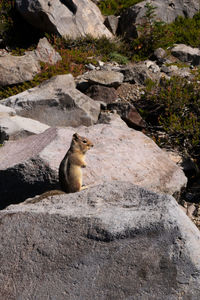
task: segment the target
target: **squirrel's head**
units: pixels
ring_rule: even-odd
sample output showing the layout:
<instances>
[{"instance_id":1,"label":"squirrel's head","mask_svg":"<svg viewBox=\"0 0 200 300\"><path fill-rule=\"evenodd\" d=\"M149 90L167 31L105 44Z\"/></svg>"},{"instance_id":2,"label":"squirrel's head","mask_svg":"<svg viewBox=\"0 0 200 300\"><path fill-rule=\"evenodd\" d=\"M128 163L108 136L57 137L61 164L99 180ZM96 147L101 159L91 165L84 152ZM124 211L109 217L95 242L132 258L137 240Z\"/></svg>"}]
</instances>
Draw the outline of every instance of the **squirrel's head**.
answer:
<instances>
[{"instance_id":1,"label":"squirrel's head","mask_svg":"<svg viewBox=\"0 0 200 300\"><path fill-rule=\"evenodd\" d=\"M83 137L79 135L76 133L74 133L72 139L72 144L73 146L78 148L83 154L87 152L92 146L93 148L93 145L91 141L85 137Z\"/></svg>"}]
</instances>

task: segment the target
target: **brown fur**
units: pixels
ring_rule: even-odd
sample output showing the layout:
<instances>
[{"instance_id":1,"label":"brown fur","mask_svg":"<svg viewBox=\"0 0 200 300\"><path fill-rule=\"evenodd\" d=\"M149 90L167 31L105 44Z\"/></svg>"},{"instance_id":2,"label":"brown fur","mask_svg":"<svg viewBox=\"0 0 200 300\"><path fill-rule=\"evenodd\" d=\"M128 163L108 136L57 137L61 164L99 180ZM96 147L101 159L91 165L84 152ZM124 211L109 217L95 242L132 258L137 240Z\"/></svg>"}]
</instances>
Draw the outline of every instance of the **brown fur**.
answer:
<instances>
[{"instance_id":1,"label":"brown fur","mask_svg":"<svg viewBox=\"0 0 200 300\"><path fill-rule=\"evenodd\" d=\"M84 160L86 152L90 149L93 145L91 141L84 137L79 136L76 132L72 138L72 139L70 147L65 156L61 162L59 168L59 180L61 188L61 189L67 193L71 193L79 191L82 189L82 172L81 168L85 168L86 166L85 160Z\"/></svg>"}]
</instances>

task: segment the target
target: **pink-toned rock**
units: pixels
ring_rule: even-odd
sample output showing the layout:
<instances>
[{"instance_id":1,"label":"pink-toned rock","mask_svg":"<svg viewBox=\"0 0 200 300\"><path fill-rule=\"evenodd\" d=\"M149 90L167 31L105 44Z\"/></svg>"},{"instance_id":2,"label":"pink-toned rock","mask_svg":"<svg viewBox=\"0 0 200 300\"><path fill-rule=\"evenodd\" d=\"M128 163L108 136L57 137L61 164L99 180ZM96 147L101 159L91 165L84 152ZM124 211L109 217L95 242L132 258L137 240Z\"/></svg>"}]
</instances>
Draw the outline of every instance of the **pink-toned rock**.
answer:
<instances>
[{"instance_id":1,"label":"pink-toned rock","mask_svg":"<svg viewBox=\"0 0 200 300\"><path fill-rule=\"evenodd\" d=\"M106 104L115 102L117 98L117 93L114 87L108 87L100 85L92 85L86 90L85 94L94 100L99 101L106 103Z\"/></svg>"},{"instance_id":2,"label":"pink-toned rock","mask_svg":"<svg viewBox=\"0 0 200 300\"><path fill-rule=\"evenodd\" d=\"M152 140L140 132L131 129L115 114L110 124L98 124L91 127L80 127L76 129L79 134L88 137L94 144L94 148L89 151L86 156L87 168L83 170L83 183L87 185L94 185L108 181L119 180L131 182L154 191L172 194L179 192L186 184L187 180L182 170L168 158L168 157ZM21 201L29 197L55 187L58 182L57 175L59 164L69 147L73 133L75 132L74 128L69 127L67 128L51 128L45 131L44 133L14 142L7 142L5 146L0 148L0 179L1 201L10 202Z\"/></svg>"},{"instance_id":3,"label":"pink-toned rock","mask_svg":"<svg viewBox=\"0 0 200 300\"><path fill-rule=\"evenodd\" d=\"M140 115L137 110L134 106L127 102L118 102L114 103L111 103L107 105L107 109L112 110L116 110L116 111L126 123L129 127L134 128L144 128L146 127L146 123L145 122Z\"/></svg>"}]
</instances>

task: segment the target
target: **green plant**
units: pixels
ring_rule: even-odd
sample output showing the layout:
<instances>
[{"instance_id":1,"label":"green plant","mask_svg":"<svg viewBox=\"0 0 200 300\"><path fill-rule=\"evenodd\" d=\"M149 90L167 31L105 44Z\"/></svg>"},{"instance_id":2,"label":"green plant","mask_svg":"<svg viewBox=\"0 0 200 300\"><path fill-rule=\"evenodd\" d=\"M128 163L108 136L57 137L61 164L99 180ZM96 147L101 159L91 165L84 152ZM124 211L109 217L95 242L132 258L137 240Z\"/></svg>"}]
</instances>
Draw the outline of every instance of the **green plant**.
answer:
<instances>
[{"instance_id":1,"label":"green plant","mask_svg":"<svg viewBox=\"0 0 200 300\"><path fill-rule=\"evenodd\" d=\"M111 60L116 62L120 64L127 64L129 62L128 58L116 52L111 52L109 55L109 57Z\"/></svg>"},{"instance_id":2,"label":"green plant","mask_svg":"<svg viewBox=\"0 0 200 300\"><path fill-rule=\"evenodd\" d=\"M132 60L145 59L150 55L151 55L156 48L161 47L165 47L169 45L171 41L171 36L170 38L171 33L168 29L164 22L156 20L155 17L155 9L157 8L150 3L148 1L145 5L146 11L143 19L141 24L137 26L138 36L139 37L132 40L132 45L134 53Z\"/></svg>"},{"instance_id":3,"label":"green plant","mask_svg":"<svg viewBox=\"0 0 200 300\"><path fill-rule=\"evenodd\" d=\"M181 16L179 17L172 23L167 26L170 31L173 32L174 37L173 38L174 43L183 43L189 45L193 47L200 47L200 12L199 12L192 18L185 18Z\"/></svg>"},{"instance_id":4,"label":"green plant","mask_svg":"<svg viewBox=\"0 0 200 300\"><path fill-rule=\"evenodd\" d=\"M166 133L168 137L165 141L165 145L169 144L186 149L190 154L194 156L198 154L200 149L200 90L199 85L196 81L189 83L182 78L174 77L170 80L162 80L162 84L157 85L153 85L146 90L144 95L143 95L141 107L141 112L144 112L143 115L150 126L158 126Z\"/></svg>"},{"instance_id":5,"label":"green plant","mask_svg":"<svg viewBox=\"0 0 200 300\"><path fill-rule=\"evenodd\" d=\"M142 1L143 0L101 0L98 5L102 13L102 14L107 15L118 15L125 9L138 3Z\"/></svg>"}]
</instances>

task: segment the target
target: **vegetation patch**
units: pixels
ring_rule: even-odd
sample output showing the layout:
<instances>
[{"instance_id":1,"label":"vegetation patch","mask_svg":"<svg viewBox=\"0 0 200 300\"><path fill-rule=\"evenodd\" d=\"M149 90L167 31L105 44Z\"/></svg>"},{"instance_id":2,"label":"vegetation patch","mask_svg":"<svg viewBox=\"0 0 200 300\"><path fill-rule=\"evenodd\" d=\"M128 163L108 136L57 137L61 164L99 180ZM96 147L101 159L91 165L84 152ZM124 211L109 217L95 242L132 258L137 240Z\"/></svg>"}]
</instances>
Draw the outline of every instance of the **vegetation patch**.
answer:
<instances>
[{"instance_id":1,"label":"vegetation patch","mask_svg":"<svg viewBox=\"0 0 200 300\"><path fill-rule=\"evenodd\" d=\"M118 15L125 9L138 3L144 1L142 0L101 0L98 5L103 15Z\"/></svg>"},{"instance_id":2,"label":"vegetation patch","mask_svg":"<svg viewBox=\"0 0 200 300\"><path fill-rule=\"evenodd\" d=\"M148 82L147 87L139 105L139 110L151 128L155 128L166 133L164 141L162 140L165 146L169 146L172 148L177 146L181 150L185 150L195 158L199 158L200 144L200 90L199 83L196 81L190 83L182 78L174 77L169 80L163 79L161 84L157 85L151 82ZM155 135L156 142L161 145L161 141L158 135Z\"/></svg>"},{"instance_id":3,"label":"vegetation patch","mask_svg":"<svg viewBox=\"0 0 200 300\"><path fill-rule=\"evenodd\" d=\"M71 73L75 77L85 72L86 70L86 65L89 63L97 64L97 60L107 61L114 60L120 63L127 63L128 59L123 55L124 48L120 42L117 43L108 39L104 37L97 39L87 36L84 38L80 38L75 40L71 39L66 39L59 37L51 35L46 35L49 41L54 47L56 51L58 51L62 58L62 60L58 62L54 65L50 65L46 63L41 63L41 73L35 76L33 80L19 84L5 87L0 87L0 99L6 98L24 91L35 86L52 77L57 75ZM16 55L20 55L24 53L25 49L16 48L11 52Z\"/></svg>"}]
</instances>

